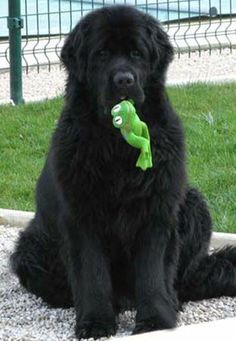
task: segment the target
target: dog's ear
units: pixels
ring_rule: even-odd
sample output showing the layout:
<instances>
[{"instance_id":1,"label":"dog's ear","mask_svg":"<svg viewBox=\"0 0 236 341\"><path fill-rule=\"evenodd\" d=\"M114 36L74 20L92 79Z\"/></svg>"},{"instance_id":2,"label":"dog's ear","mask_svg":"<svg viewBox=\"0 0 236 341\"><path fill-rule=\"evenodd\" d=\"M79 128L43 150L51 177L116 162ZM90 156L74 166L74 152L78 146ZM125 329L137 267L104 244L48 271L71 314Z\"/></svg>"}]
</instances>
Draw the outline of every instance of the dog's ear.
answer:
<instances>
[{"instance_id":1,"label":"dog's ear","mask_svg":"<svg viewBox=\"0 0 236 341\"><path fill-rule=\"evenodd\" d=\"M77 76L78 81L83 82L86 74L87 60L87 54L85 41L86 41L85 37L86 31L86 25L83 25L83 22L77 24L74 28L69 34L65 41L61 51L61 55L60 58L67 70L69 75Z\"/></svg>"},{"instance_id":2,"label":"dog's ear","mask_svg":"<svg viewBox=\"0 0 236 341\"><path fill-rule=\"evenodd\" d=\"M174 50L169 40L168 34L164 31L159 22L154 19L148 21L147 29L148 29L151 45L151 67L153 74L159 77L164 76L166 71L169 64L173 59L174 55Z\"/></svg>"}]
</instances>

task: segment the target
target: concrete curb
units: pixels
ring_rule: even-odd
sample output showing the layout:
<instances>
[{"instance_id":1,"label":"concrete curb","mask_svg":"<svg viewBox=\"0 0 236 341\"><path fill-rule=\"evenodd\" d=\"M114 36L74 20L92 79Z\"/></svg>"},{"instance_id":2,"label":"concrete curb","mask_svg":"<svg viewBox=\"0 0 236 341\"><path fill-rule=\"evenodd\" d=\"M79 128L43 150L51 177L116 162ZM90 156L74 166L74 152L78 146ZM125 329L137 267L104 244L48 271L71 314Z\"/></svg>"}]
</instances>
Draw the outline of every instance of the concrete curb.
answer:
<instances>
[{"instance_id":1,"label":"concrete curb","mask_svg":"<svg viewBox=\"0 0 236 341\"><path fill-rule=\"evenodd\" d=\"M6 225L16 227L25 227L34 216L34 212L19 211L15 210L4 209L0 209L0 225ZM224 233L214 232L212 236L212 247L215 248L221 247L227 244L234 245L236 246L236 234L228 233Z\"/></svg>"},{"instance_id":2,"label":"concrete curb","mask_svg":"<svg viewBox=\"0 0 236 341\"><path fill-rule=\"evenodd\" d=\"M211 240L212 246L213 248L217 248L222 247L226 245L235 245L236 247L236 234L228 233L213 232L212 237L212 242Z\"/></svg>"},{"instance_id":3,"label":"concrete curb","mask_svg":"<svg viewBox=\"0 0 236 341\"><path fill-rule=\"evenodd\" d=\"M34 212L19 211L15 210L4 209L0 209L0 225L7 225L17 227L25 227L34 216Z\"/></svg>"}]
</instances>

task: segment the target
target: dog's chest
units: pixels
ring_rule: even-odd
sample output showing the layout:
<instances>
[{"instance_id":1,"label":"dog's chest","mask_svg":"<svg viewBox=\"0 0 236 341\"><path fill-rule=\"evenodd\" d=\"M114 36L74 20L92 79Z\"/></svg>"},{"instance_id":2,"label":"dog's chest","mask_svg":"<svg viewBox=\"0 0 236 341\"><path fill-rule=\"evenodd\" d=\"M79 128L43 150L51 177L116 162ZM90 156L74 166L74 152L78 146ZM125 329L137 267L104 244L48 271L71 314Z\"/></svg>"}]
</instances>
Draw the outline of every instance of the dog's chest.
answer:
<instances>
[{"instance_id":1,"label":"dog's chest","mask_svg":"<svg viewBox=\"0 0 236 341\"><path fill-rule=\"evenodd\" d=\"M143 191L147 189L146 182L150 176L140 169L136 167L136 162L139 154L138 150L130 146L120 137L119 139L109 138L103 138L90 140L90 143L79 145L75 159L73 163L74 175L77 179L78 189L77 195L84 200L85 197L92 198L91 203L96 202L97 207L102 207L102 209L109 208L114 205L115 206L127 200L132 200L137 198L141 195L143 195Z\"/></svg>"},{"instance_id":2,"label":"dog's chest","mask_svg":"<svg viewBox=\"0 0 236 341\"><path fill-rule=\"evenodd\" d=\"M86 172L97 173L98 179L100 175L108 178L113 178L117 181L119 176L126 177L133 176L136 170L136 162L140 152L139 150L129 145L119 133L113 134L108 134L100 128L96 133L93 131L85 137L88 137L85 139L79 139L77 147L76 156L79 168L83 168Z\"/></svg>"}]
</instances>

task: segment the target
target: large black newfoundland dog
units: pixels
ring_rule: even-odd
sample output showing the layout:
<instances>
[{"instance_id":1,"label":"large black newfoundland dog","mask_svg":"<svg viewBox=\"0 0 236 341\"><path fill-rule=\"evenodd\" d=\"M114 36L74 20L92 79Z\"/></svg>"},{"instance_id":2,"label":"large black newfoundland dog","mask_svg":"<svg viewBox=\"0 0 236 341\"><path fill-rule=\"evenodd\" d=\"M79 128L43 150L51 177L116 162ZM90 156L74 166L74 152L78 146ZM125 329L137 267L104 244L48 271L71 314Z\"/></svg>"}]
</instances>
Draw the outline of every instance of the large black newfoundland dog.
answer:
<instances>
[{"instance_id":1,"label":"large black newfoundland dog","mask_svg":"<svg viewBox=\"0 0 236 341\"><path fill-rule=\"evenodd\" d=\"M209 241L211 236L211 220L208 209L200 193L187 186L184 138L181 122L170 103L165 90L165 73L174 53L167 36L155 19L133 8L124 6L115 6L97 10L85 16L69 35L63 47L61 57L68 73L64 108L55 131L46 163L38 180L36 198L37 203L36 216L21 234L11 260L13 270L19 278L22 285L54 307L65 307L74 306L76 310L76 336L82 338L109 336L116 333L116 314L122 310L132 308L137 309L135 333L174 327L181 302L225 295L236 296L236 248L228 247L208 256ZM112 124L111 107L125 98L133 98L139 116L149 125L153 159L153 168L143 171L135 166L139 151L127 144Z\"/></svg>"}]
</instances>

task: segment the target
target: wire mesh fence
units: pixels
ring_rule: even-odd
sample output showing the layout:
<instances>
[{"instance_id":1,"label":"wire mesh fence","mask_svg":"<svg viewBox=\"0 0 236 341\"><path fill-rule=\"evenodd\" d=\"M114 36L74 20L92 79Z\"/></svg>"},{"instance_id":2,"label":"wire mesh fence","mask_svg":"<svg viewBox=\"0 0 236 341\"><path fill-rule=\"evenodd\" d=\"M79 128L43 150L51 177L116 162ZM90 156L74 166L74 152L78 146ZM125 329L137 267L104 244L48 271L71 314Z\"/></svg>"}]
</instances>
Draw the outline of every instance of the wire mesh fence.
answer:
<instances>
[{"instance_id":1,"label":"wire mesh fence","mask_svg":"<svg viewBox=\"0 0 236 341\"><path fill-rule=\"evenodd\" d=\"M236 0L19 0L9 1L11 0L0 1L0 71L9 69L10 65L9 54L9 16L8 7L14 3L19 2L21 6L21 12L20 16L23 20L23 26L21 29L22 42L21 46L22 64L27 73L32 67L36 67L39 72L41 67L47 66L49 70L53 64L60 64L60 51L66 36L80 18L92 10L101 7L118 3L123 3L135 6L141 10L146 12L155 17L163 23L164 28L168 33L178 55L185 51L191 56L191 51L198 51L200 56L202 50L209 50L209 54L215 48L221 50L228 47L231 51L236 45Z\"/></svg>"},{"instance_id":2,"label":"wire mesh fence","mask_svg":"<svg viewBox=\"0 0 236 341\"><path fill-rule=\"evenodd\" d=\"M97 8L115 3L125 3L133 5L142 10L149 13L161 21L169 35L178 54L186 50L189 54L194 50L200 51L208 49L210 53L213 48L221 49L227 47L231 49L236 46L236 0L123 0L27 0L19 0L21 3L21 16L23 20L24 26L21 31L22 35L22 64L28 73L30 66L36 66L39 70L40 66L47 65L50 70L52 64L59 63L59 57L61 48L65 37L80 18L90 11ZM1 69L9 68L9 49L7 17L8 17L8 6L7 1L1 1L0 8L0 61Z\"/></svg>"}]
</instances>

